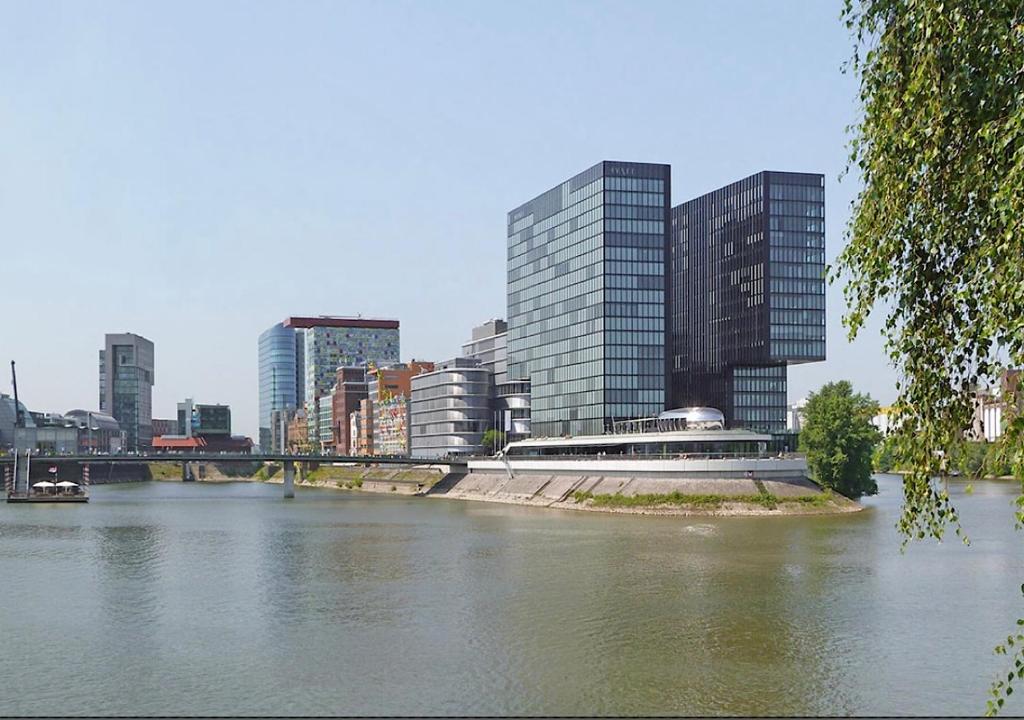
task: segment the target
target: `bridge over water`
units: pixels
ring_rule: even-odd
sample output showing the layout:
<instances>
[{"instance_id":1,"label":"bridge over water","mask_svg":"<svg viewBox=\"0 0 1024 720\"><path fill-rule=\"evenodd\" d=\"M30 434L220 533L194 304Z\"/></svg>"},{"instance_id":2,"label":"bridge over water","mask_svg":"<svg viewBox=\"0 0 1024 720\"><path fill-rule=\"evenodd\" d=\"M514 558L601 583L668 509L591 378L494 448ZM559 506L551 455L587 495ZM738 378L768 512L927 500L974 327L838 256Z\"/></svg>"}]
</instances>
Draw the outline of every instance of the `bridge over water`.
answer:
<instances>
[{"instance_id":1,"label":"bridge over water","mask_svg":"<svg viewBox=\"0 0 1024 720\"><path fill-rule=\"evenodd\" d=\"M46 454L20 450L10 455L0 456L0 467L13 465L15 490L19 489L23 475L27 493L31 462L53 462L89 464L144 464L174 462L182 464L182 479L188 478L188 463L194 462L217 463L249 463L282 462L284 473L284 498L294 497L295 464L328 464L393 465L417 466L443 464L454 468L465 467L466 459L440 461L436 458L426 458L383 456L352 456L328 454L248 453L171 452L132 454Z\"/></svg>"}]
</instances>

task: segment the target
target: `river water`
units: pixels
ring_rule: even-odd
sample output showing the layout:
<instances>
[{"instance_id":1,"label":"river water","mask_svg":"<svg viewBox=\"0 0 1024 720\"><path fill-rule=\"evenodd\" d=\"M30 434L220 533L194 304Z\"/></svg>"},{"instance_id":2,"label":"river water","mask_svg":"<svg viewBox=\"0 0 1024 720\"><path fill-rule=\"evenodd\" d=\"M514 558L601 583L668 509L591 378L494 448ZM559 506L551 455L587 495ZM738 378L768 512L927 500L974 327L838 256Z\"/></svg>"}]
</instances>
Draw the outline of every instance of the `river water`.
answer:
<instances>
[{"instance_id":1,"label":"river water","mask_svg":"<svg viewBox=\"0 0 1024 720\"><path fill-rule=\"evenodd\" d=\"M290 502L272 485L148 483L94 487L87 506L0 505L0 715L97 714L802 714L981 713L989 683L1006 662L991 651L1023 615L1024 535L1013 532L1012 483L982 482L968 498L961 483L951 485L973 544L916 542L903 555L894 525L902 497L898 478L880 477L881 492L864 512L839 516L787 518L653 518L303 489ZM1007 711L1024 712L1024 703L1009 703Z\"/></svg>"}]
</instances>

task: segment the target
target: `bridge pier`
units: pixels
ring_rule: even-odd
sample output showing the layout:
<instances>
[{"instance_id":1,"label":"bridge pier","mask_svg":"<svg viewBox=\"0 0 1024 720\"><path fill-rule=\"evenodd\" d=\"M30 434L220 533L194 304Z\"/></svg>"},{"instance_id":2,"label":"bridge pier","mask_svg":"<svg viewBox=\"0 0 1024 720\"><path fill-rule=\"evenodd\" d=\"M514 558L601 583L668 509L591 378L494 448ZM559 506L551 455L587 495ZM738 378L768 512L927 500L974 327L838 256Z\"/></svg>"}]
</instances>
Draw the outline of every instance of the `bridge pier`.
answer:
<instances>
[{"instance_id":1,"label":"bridge pier","mask_svg":"<svg viewBox=\"0 0 1024 720\"><path fill-rule=\"evenodd\" d=\"M283 485L284 487L284 498L294 498L294 490L295 462L292 460L285 460L283 469L284 475Z\"/></svg>"}]
</instances>

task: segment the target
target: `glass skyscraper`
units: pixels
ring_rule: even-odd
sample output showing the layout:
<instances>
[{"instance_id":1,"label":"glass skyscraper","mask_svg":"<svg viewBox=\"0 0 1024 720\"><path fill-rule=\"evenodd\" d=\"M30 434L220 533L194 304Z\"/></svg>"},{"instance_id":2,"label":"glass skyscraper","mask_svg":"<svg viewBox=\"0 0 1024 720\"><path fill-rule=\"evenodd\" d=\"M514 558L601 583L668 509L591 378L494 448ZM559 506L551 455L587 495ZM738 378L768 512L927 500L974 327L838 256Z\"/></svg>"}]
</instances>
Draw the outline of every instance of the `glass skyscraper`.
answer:
<instances>
[{"instance_id":1,"label":"glass skyscraper","mask_svg":"<svg viewBox=\"0 0 1024 720\"><path fill-rule=\"evenodd\" d=\"M600 434L617 419L657 415L666 405L666 354L665 333L667 228L669 224L670 170L669 165L603 161L508 213L508 380L530 380L532 389L531 408L533 436Z\"/></svg>"},{"instance_id":2,"label":"glass skyscraper","mask_svg":"<svg viewBox=\"0 0 1024 720\"><path fill-rule=\"evenodd\" d=\"M329 395L335 383L339 367L364 366L368 363L383 366L398 363L400 359L400 333L398 320L334 317L323 316L311 318L292 317L285 321L286 326L304 328L305 384L306 412L308 427L308 441L316 447L321 442L320 429L320 399ZM323 442L333 442L333 438L324 438Z\"/></svg>"},{"instance_id":3,"label":"glass skyscraper","mask_svg":"<svg viewBox=\"0 0 1024 720\"><path fill-rule=\"evenodd\" d=\"M263 451L281 451L281 447L272 447L272 414L278 410L293 411L302 406L304 395L304 365L302 361L304 350L304 338L301 330L297 331L291 327L285 327L283 323L277 323L259 336L259 444Z\"/></svg>"},{"instance_id":4,"label":"glass skyscraper","mask_svg":"<svg viewBox=\"0 0 1024 720\"><path fill-rule=\"evenodd\" d=\"M100 410L114 417L125 434L126 449L136 450L149 448L152 444L152 388L155 381L154 370L154 344L144 337L131 333L105 334L105 347L99 353Z\"/></svg>"},{"instance_id":5,"label":"glass skyscraper","mask_svg":"<svg viewBox=\"0 0 1024 720\"><path fill-rule=\"evenodd\" d=\"M372 361L380 366L399 362L399 322L394 320L318 316L314 317L289 317L261 334L259 341L260 446L270 449L271 433L271 414L276 410L305 408L309 432L309 441L316 445L319 441L320 420L319 399L329 394L334 383L338 367L362 365Z\"/></svg>"},{"instance_id":6,"label":"glass skyscraper","mask_svg":"<svg viewBox=\"0 0 1024 720\"><path fill-rule=\"evenodd\" d=\"M728 424L780 434L786 430L787 364L825 360L824 203L824 177L819 174L764 171L672 208L671 218L670 297L671 407L706 405L723 410Z\"/></svg>"}]
</instances>

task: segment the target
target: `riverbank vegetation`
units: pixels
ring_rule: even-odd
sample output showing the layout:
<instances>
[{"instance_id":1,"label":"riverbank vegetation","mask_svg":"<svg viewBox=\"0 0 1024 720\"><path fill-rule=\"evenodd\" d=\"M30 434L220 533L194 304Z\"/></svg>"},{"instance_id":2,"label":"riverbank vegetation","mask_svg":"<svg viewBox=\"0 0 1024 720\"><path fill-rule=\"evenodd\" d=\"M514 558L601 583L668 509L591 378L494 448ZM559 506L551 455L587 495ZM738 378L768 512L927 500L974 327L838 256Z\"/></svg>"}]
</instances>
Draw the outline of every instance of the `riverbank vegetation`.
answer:
<instances>
[{"instance_id":1,"label":"riverbank vegetation","mask_svg":"<svg viewBox=\"0 0 1024 720\"><path fill-rule=\"evenodd\" d=\"M944 470L948 473L956 473L973 478L1004 478L1013 476L1013 467L1000 444L981 441L964 441L959 443L946 453L947 459ZM894 439L886 437L876 445L872 460L874 472L887 473L891 472L904 473L909 471L908 466L897 461Z\"/></svg>"},{"instance_id":2,"label":"riverbank vegetation","mask_svg":"<svg viewBox=\"0 0 1024 720\"><path fill-rule=\"evenodd\" d=\"M981 0L900 2L896 0L845 0L843 17L853 37L853 55L849 67L859 82L860 115L851 127L849 168L863 183L853 204L847 243L830 272L830 280L844 279L847 310L843 321L853 339L877 306L883 310L886 349L901 381L890 418L895 466L905 468L903 513L897 526L907 539L942 538L949 525L967 542L948 491L931 480L948 469L950 449L959 448L973 424L975 388L998 385L1002 368L1024 366L1024 262L1024 72L1024 14L1020 0ZM997 449L1016 477L1024 480L1024 420L1017 383L1004 383L998 392L1010 413ZM1024 673L1024 619L1018 619L1007 645L996 648L1010 657L1010 665L993 683L986 713L997 714ZM1024 521L1024 494L1018 500L1017 525Z\"/></svg>"},{"instance_id":3,"label":"riverbank vegetation","mask_svg":"<svg viewBox=\"0 0 1024 720\"><path fill-rule=\"evenodd\" d=\"M804 419L799 441L801 451L806 453L809 473L815 482L825 488L836 491L849 498L877 494L877 485L872 476L872 457L880 436L870 419L878 412L878 405L870 396L854 392L851 384L847 380L825 384L819 391L810 394L804 413Z\"/></svg>"},{"instance_id":4,"label":"riverbank vegetation","mask_svg":"<svg viewBox=\"0 0 1024 720\"><path fill-rule=\"evenodd\" d=\"M616 494L595 494L578 490L572 496L575 503L587 503L596 508L632 508L666 506L683 506L701 509L716 509L728 504L742 504L753 505L772 510L786 504L819 507L826 507L834 497L828 492L789 497L780 497L767 492L743 495L705 494L686 494L682 493L622 495Z\"/></svg>"}]
</instances>

